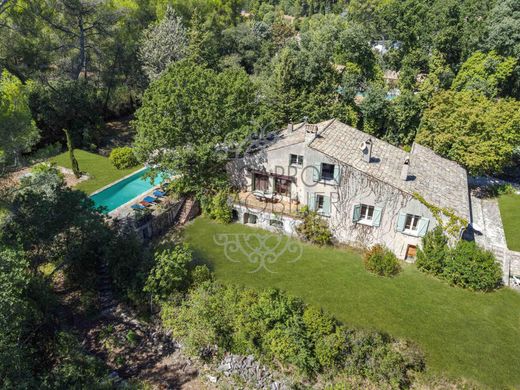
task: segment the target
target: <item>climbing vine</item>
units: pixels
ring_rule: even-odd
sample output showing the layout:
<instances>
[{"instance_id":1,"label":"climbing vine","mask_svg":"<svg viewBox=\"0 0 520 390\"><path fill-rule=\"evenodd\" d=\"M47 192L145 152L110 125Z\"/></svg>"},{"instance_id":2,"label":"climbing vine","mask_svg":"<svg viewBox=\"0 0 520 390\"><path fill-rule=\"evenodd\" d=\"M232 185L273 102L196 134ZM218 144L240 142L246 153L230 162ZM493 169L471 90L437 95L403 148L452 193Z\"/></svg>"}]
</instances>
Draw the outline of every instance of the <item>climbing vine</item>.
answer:
<instances>
[{"instance_id":1,"label":"climbing vine","mask_svg":"<svg viewBox=\"0 0 520 390\"><path fill-rule=\"evenodd\" d=\"M456 237L462 229L468 225L468 221L465 219L458 216L454 213L452 209L445 208L441 208L427 201L419 193L414 193L413 195L415 199L416 199L428 208L438 223L446 233L453 237ZM444 223L443 215L447 217L448 221Z\"/></svg>"}]
</instances>

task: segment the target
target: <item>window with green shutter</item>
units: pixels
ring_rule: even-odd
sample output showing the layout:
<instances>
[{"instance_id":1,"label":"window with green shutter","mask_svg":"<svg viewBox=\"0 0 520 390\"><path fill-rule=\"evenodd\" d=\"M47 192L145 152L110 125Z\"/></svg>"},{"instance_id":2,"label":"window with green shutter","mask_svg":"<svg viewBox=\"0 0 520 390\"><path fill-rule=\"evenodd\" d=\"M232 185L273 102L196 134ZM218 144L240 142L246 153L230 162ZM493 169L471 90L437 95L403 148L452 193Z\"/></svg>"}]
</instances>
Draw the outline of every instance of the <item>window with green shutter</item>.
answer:
<instances>
[{"instance_id":1,"label":"window with green shutter","mask_svg":"<svg viewBox=\"0 0 520 390\"><path fill-rule=\"evenodd\" d=\"M353 209L353 214L352 219L354 223L358 222L361 218L361 205L355 205Z\"/></svg>"}]
</instances>

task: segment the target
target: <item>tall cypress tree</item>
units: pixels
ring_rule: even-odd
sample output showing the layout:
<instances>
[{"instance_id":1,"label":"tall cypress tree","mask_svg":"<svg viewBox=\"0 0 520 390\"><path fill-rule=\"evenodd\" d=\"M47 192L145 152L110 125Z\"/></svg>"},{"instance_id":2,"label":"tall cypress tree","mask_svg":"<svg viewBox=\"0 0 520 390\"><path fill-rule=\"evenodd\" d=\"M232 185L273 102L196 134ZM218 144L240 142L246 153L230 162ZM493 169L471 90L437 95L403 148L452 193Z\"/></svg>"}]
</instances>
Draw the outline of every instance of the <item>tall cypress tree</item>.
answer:
<instances>
[{"instance_id":1,"label":"tall cypress tree","mask_svg":"<svg viewBox=\"0 0 520 390\"><path fill-rule=\"evenodd\" d=\"M76 178L80 178L81 177L81 173L77 159L75 157L74 153L74 149L71 136L70 137L70 133L67 129L63 129L66 135L67 147L69 154L70 159L73 172Z\"/></svg>"}]
</instances>

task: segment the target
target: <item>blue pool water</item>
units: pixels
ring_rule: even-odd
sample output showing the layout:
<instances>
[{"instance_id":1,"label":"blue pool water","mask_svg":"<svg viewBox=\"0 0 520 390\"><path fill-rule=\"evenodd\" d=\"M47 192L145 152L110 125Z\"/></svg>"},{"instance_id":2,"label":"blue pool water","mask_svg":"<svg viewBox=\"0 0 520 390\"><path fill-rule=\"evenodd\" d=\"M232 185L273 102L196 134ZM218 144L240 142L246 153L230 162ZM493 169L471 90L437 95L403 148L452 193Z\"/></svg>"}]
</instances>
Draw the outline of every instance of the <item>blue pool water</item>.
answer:
<instances>
[{"instance_id":1,"label":"blue pool water","mask_svg":"<svg viewBox=\"0 0 520 390\"><path fill-rule=\"evenodd\" d=\"M91 196L91 199L95 202L96 206L103 206L106 208L105 212L110 212L163 182L164 178L160 175L155 178L154 183L150 183L150 179L144 179L143 176L150 169L146 168L130 176Z\"/></svg>"}]
</instances>

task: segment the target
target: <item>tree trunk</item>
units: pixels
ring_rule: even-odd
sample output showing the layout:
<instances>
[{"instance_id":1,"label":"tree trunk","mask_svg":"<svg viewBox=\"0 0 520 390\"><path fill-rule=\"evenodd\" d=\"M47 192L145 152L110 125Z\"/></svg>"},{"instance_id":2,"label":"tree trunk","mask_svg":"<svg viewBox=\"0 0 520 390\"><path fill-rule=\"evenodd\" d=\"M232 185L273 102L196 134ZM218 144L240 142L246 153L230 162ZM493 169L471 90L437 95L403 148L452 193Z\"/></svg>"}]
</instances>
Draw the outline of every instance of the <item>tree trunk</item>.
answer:
<instances>
[{"instance_id":1,"label":"tree trunk","mask_svg":"<svg viewBox=\"0 0 520 390\"><path fill-rule=\"evenodd\" d=\"M79 67L76 72L76 80L80 75L83 70L85 79L87 78L86 61L86 48L85 50L86 42L85 33L83 21L83 16L80 14L78 18L79 30L79 44L80 54L79 63Z\"/></svg>"}]
</instances>

